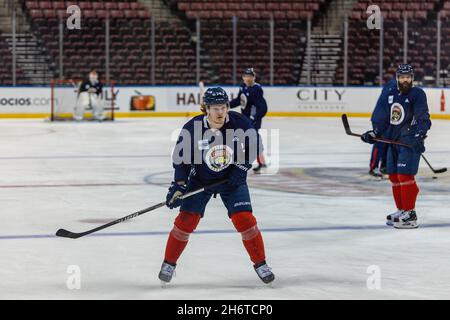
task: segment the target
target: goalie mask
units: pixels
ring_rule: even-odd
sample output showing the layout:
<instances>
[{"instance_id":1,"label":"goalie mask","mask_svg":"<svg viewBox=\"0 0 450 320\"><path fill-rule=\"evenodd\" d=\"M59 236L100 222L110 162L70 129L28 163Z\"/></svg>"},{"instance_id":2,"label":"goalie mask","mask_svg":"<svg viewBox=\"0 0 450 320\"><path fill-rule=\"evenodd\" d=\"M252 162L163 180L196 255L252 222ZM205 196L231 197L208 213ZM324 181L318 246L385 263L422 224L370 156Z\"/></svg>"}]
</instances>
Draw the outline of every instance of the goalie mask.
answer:
<instances>
[{"instance_id":1,"label":"goalie mask","mask_svg":"<svg viewBox=\"0 0 450 320\"><path fill-rule=\"evenodd\" d=\"M98 83L98 74L94 71L92 72L90 72L89 75L89 80L93 85L94 83L94 85Z\"/></svg>"}]
</instances>

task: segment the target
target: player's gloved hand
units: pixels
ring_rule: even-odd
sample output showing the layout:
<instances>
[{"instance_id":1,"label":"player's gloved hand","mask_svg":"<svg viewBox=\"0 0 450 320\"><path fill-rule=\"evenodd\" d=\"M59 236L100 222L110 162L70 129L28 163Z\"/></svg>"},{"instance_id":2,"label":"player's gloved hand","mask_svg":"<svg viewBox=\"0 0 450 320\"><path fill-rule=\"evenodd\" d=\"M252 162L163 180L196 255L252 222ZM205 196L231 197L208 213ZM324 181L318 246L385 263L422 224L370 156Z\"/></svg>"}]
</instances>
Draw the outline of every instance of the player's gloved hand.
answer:
<instances>
[{"instance_id":1,"label":"player's gloved hand","mask_svg":"<svg viewBox=\"0 0 450 320\"><path fill-rule=\"evenodd\" d=\"M251 168L251 165L233 164L228 177L228 184L234 187L241 185L246 183L247 175L248 170Z\"/></svg>"},{"instance_id":2,"label":"player's gloved hand","mask_svg":"<svg viewBox=\"0 0 450 320\"><path fill-rule=\"evenodd\" d=\"M411 146L417 152L421 153L425 152L424 139L427 137L426 134L420 133L416 133L413 138Z\"/></svg>"},{"instance_id":3,"label":"player's gloved hand","mask_svg":"<svg viewBox=\"0 0 450 320\"><path fill-rule=\"evenodd\" d=\"M243 92L240 96L240 105L242 108L246 108L245 107L247 103L247 98L245 94Z\"/></svg>"},{"instance_id":4,"label":"player's gloved hand","mask_svg":"<svg viewBox=\"0 0 450 320\"><path fill-rule=\"evenodd\" d=\"M373 130L371 130L366 132L361 135L361 139L362 141L370 144L374 144L376 142L372 139L375 138L377 136L376 132Z\"/></svg>"},{"instance_id":5,"label":"player's gloved hand","mask_svg":"<svg viewBox=\"0 0 450 320\"><path fill-rule=\"evenodd\" d=\"M170 208L171 209L178 207L181 205L182 199L179 199L179 197L185 194L187 190L187 186L184 183L172 182L170 187L169 188L166 199L166 206Z\"/></svg>"}]
</instances>

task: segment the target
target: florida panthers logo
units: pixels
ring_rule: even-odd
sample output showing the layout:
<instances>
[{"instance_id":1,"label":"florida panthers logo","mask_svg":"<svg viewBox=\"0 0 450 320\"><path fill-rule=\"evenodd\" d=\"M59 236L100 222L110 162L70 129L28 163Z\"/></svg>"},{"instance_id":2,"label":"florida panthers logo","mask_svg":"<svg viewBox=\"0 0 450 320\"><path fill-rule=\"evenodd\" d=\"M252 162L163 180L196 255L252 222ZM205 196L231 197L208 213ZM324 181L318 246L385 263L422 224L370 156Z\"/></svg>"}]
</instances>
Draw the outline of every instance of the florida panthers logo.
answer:
<instances>
[{"instance_id":1,"label":"florida panthers logo","mask_svg":"<svg viewBox=\"0 0 450 320\"><path fill-rule=\"evenodd\" d=\"M404 119L405 115L404 109L402 105L398 103L394 103L391 107L390 118L390 123L393 125L397 125L401 124Z\"/></svg>"},{"instance_id":2,"label":"florida panthers logo","mask_svg":"<svg viewBox=\"0 0 450 320\"><path fill-rule=\"evenodd\" d=\"M209 150L205 156L205 161L208 167L215 172L219 172L225 169L232 163L233 155L233 150L229 146L223 145L216 145Z\"/></svg>"}]
</instances>

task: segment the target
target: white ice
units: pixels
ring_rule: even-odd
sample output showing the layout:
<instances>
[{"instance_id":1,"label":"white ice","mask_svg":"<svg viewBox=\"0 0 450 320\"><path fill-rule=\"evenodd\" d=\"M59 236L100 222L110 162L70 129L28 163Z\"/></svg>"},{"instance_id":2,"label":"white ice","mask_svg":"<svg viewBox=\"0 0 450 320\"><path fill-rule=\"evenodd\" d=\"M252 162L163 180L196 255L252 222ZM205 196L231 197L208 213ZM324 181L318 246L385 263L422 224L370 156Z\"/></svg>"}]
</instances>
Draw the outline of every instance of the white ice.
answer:
<instances>
[{"instance_id":1,"label":"white ice","mask_svg":"<svg viewBox=\"0 0 450 320\"><path fill-rule=\"evenodd\" d=\"M450 299L450 220L448 201L450 181L448 172L433 180L428 169L422 162L419 180L424 187L416 205L421 228L414 230L397 230L384 226L385 218L394 208L388 181L373 181L366 177L370 147L357 139L345 135L339 118L268 118L263 125L266 129L280 129L280 170L300 172L287 189L279 175L249 177L254 212L265 239L267 260L276 275L274 288L266 288L256 275L238 234L234 229L219 198L212 200L202 221L179 261L176 276L167 288L162 289L157 277L164 253L167 236L177 212L162 208L99 232L99 236L91 236L75 240L52 237L60 227L79 232L94 227L164 200L171 175L170 153L174 142L170 140L171 133L185 122L185 118L155 118L151 119L120 119L113 123L51 123L38 120L0 120L0 299L367 299ZM450 122L435 120L427 142L427 156L434 167L446 167L450 156ZM66 283L72 279L69 266L79 266L81 288L70 290ZM369 127L368 119L350 118L354 132L361 132ZM379 283L373 280L372 270L379 270Z\"/></svg>"}]
</instances>

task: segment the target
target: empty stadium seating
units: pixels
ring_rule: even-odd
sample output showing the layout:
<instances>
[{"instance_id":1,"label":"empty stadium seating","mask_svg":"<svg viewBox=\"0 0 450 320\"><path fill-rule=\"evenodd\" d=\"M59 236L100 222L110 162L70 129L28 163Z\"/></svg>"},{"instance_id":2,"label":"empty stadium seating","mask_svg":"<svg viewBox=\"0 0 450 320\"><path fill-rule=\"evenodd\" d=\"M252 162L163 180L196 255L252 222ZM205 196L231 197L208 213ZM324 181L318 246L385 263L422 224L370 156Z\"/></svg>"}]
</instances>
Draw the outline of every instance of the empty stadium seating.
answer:
<instances>
[{"instance_id":1,"label":"empty stadium seating","mask_svg":"<svg viewBox=\"0 0 450 320\"><path fill-rule=\"evenodd\" d=\"M12 54L8 47L7 41L4 41L3 35L0 31L0 85L9 85L13 83L12 76L12 61L13 59ZM16 64L16 84L28 84L27 80L24 75L23 71Z\"/></svg>"},{"instance_id":2,"label":"empty stadium seating","mask_svg":"<svg viewBox=\"0 0 450 320\"><path fill-rule=\"evenodd\" d=\"M110 27L110 78L120 84L150 84L151 78L151 29L150 14L145 7L135 1L118 1L114 2L88 1L76 2L82 10L83 17L81 30L70 30L64 27L64 45L63 49L64 65L64 77L69 78L81 78L86 76L90 69L95 69L104 76L106 70L105 63L105 18L109 15ZM156 61L155 76L156 84L179 84L195 82L195 60L194 47L190 40L190 33L187 27L176 21L157 21L155 31ZM76 3L73 1L26 1L25 6L37 37L43 39L54 60L58 62L59 50L59 16L65 17L69 16L63 8Z\"/></svg>"},{"instance_id":3,"label":"empty stadium seating","mask_svg":"<svg viewBox=\"0 0 450 320\"><path fill-rule=\"evenodd\" d=\"M328 1L324 0L266 1L252 0L240 2L235 0L221 1L196 0L192 1L180 0L170 2L184 13L188 20L200 18L202 22L202 44L205 54L210 57L215 73L212 77L202 72L202 76L206 81L230 84L240 80L240 74L244 68L251 66L255 68L260 82L266 84L270 82L270 38L269 19L274 18L274 84L294 84L298 81L305 45L301 38L306 36L306 20L321 15L320 11ZM233 79L232 61L233 51L231 17L238 17L237 36L237 79Z\"/></svg>"},{"instance_id":4,"label":"empty stadium seating","mask_svg":"<svg viewBox=\"0 0 450 320\"><path fill-rule=\"evenodd\" d=\"M184 7L188 19L194 16L189 11L201 12L206 9L211 15L194 15L202 19L202 59L201 78L208 83L215 82L232 85L232 32L230 19L223 19L235 15L240 18L238 25L237 66L238 82L243 68L253 66L258 71L258 81L268 84L269 80L270 57L269 52L269 18L275 18L274 84L292 84L297 81L304 49L301 39L305 37L305 19L317 13L325 0L310 0L306 1L277 2L253 1L239 2L233 1L178 1L175 5L182 11ZM150 24L148 11L136 1L33 1L27 0L24 5L37 37L43 40L54 60L58 61L59 50L58 33L59 17L67 17L66 6L77 3L83 11L82 30L64 30L64 75L68 78L77 78L82 77L93 67L101 73L105 73L105 29L104 18L110 17L110 69L111 79L124 84L149 84L151 72ZM196 66L195 51L195 44L191 39L191 31L182 22L175 21L156 21L156 57L155 80L156 84L176 84L195 83Z\"/></svg>"},{"instance_id":5,"label":"empty stadium seating","mask_svg":"<svg viewBox=\"0 0 450 320\"><path fill-rule=\"evenodd\" d=\"M83 78L92 67L105 74L105 20L109 16L110 26L110 78L121 84L150 84L152 71L154 71L156 84L194 84L196 80L196 44L194 19L201 18L201 79L207 83L232 84L240 79L240 74L244 68L251 66L256 69L259 83L268 84L270 80L270 19L274 18L274 84L297 84L305 54L306 20L311 17L314 25L328 7L332 0L249 0L245 1L229 0L165 0L181 19L156 20L155 36L155 70L151 69L151 12L136 0L82 1L63 1L23 0L23 7L35 35L47 49L54 63L58 63L59 52L58 31L59 17L68 18L67 5L76 4L82 9L82 30L64 30L64 74L66 78ZM367 7L372 4L379 4L384 20L383 83L392 77L397 64L403 61L403 16L408 18L408 60L415 66L417 80L422 81L426 75L436 76L436 13L440 9L442 22L441 67L447 67L450 63L450 43L444 39L450 32L450 1L446 0L357 0L349 17L349 58L348 83L353 85L378 84L379 64L379 31L366 28ZM11 84L11 53L5 42L0 41L1 61L0 84ZM233 57L232 16L237 16L237 79L233 79ZM343 58L336 68L335 84L343 84ZM22 84L27 81L19 67L17 81Z\"/></svg>"},{"instance_id":6,"label":"empty stadium seating","mask_svg":"<svg viewBox=\"0 0 450 320\"><path fill-rule=\"evenodd\" d=\"M383 83L389 80L394 74L397 65L403 62L403 40L404 16L406 15L408 22L408 46L407 50L408 60L413 66L415 70L415 80L422 81L426 75L436 75L436 37L437 31L436 18L434 9L440 0L410 1L402 1L382 0L377 2L380 7L384 22ZM366 11L368 6L375 3L367 0L359 0L354 6L349 19L349 39L348 44L349 56L348 83L354 85L375 85L379 83L379 30L367 28L366 22L368 15ZM335 83L340 85L343 81L343 58L337 69Z\"/></svg>"},{"instance_id":7,"label":"empty stadium seating","mask_svg":"<svg viewBox=\"0 0 450 320\"><path fill-rule=\"evenodd\" d=\"M291 20L306 19L314 15L314 13L319 11L321 4L325 3L325 0L289 1L277 2L249 0L241 2L233 0L227 1L200 1L202 0L192 1L180 0L176 2L179 10L185 12L187 17L190 19L200 18L205 19L215 19L230 18L234 16L244 19L268 19L273 16L276 19L283 19Z\"/></svg>"}]
</instances>

